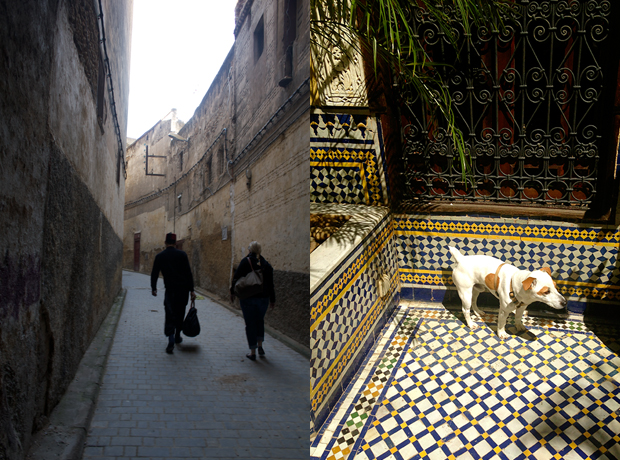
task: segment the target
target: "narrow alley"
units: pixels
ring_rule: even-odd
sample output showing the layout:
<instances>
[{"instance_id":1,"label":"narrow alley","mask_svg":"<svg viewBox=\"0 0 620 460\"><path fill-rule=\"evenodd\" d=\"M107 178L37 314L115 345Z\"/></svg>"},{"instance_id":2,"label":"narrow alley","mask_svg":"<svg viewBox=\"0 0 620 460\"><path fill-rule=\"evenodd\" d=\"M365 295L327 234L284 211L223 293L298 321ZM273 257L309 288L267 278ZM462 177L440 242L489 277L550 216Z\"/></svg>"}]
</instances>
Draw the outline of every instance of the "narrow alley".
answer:
<instances>
[{"instance_id":1,"label":"narrow alley","mask_svg":"<svg viewBox=\"0 0 620 460\"><path fill-rule=\"evenodd\" d=\"M463 325L461 313L436 304L401 302L323 426L311 444L311 458L325 460L364 459L396 460L426 458L434 460L455 459L620 459L620 358L619 327L604 321L584 322L582 317L557 320L526 316L524 323L529 331L517 336L511 317L507 329L511 337L500 341L494 331L497 315L485 314L483 326L473 331Z\"/></svg>"},{"instance_id":2,"label":"narrow alley","mask_svg":"<svg viewBox=\"0 0 620 460\"><path fill-rule=\"evenodd\" d=\"M196 303L202 332L195 338L185 337L183 342L175 347L173 354L165 354L166 339L164 335L163 282L160 278L157 297L151 296L149 276L123 271L123 285L127 293L105 371L96 409L91 424L84 452L84 459L125 459L134 458L169 459L192 458L226 459L239 458L298 459L307 458L309 446L307 424L309 405L307 396L308 360L267 334L264 345L266 356L253 362L245 358L246 348L243 319L215 302L200 295Z\"/></svg>"}]
</instances>

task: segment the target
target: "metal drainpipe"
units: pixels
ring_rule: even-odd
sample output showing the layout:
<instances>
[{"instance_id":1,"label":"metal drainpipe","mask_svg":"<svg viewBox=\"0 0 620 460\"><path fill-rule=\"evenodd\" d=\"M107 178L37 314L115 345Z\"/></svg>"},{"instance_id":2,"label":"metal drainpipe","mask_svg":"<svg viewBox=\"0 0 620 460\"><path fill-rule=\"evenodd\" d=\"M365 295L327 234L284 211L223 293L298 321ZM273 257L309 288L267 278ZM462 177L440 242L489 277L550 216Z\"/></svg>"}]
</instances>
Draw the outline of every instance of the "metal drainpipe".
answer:
<instances>
[{"instance_id":1,"label":"metal drainpipe","mask_svg":"<svg viewBox=\"0 0 620 460\"><path fill-rule=\"evenodd\" d=\"M176 194L176 176L174 179L174 187L173 206L173 233L177 234L176 233L175 224L176 226L176 199L177 201Z\"/></svg>"},{"instance_id":2,"label":"metal drainpipe","mask_svg":"<svg viewBox=\"0 0 620 460\"><path fill-rule=\"evenodd\" d=\"M227 127L223 129L225 139L224 140L224 145L226 164L226 171L231 179L232 180L233 178L229 170L229 167L232 162L232 161L228 159L227 139Z\"/></svg>"},{"instance_id":3,"label":"metal drainpipe","mask_svg":"<svg viewBox=\"0 0 620 460\"><path fill-rule=\"evenodd\" d=\"M229 170L229 168L232 163L232 159L227 162L227 171L231 179L230 197L231 227L230 235L231 255L229 281L229 286L231 286L234 275L234 262L235 236L234 213L234 207L235 203L234 196L234 188L235 186L233 177ZM234 82L236 79L236 66L230 66L228 82L229 88L229 94L230 96L231 80L232 76L232 89L235 90ZM232 91L231 118L231 119L235 119L236 113L236 91ZM232 125L236 132L236 123ZM227 140L227 130L224 137ZM227 147L227 142L226 143L226 149ZM236 135L234 137L236 140ZM226 154L228 156L227 151Z\"/></svg>"},{"instance_id":4,"label":"metal drainpipe","mask_svg":"<svg viewBox=\"0 0 620 460\"><path fill-rule=\"evenodd\" d=\"M234 247L235 249L234 240L235 236L234 227L234 207L235 203L234 198L234 181L231 181L230 196L231 221L231 230L230 234L231 254L230 271L229 282L229 286L232 286L232 282L234 275Z\"/></svg>"}]
</instances>

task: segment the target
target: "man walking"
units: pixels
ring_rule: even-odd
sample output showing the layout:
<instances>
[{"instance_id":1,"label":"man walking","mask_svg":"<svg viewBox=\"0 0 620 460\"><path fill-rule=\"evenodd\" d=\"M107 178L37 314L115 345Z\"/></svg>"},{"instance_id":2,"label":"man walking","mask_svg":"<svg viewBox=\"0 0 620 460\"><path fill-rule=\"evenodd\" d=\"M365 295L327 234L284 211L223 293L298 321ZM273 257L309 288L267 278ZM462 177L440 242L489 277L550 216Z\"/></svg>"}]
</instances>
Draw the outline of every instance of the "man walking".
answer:
<instances>
[{"instance_id":1,"label":"man walking","mask_svg":"<svg viewBox=\"0 0 620 460\"><path fill-rule=\"evenodd\" d=\"M157 296L157 282L160 271L163 275L165 288L164 304L165 308L165 322L164 333L170 339L165 352L173 354L174 344L182 342L181 332L183 325L188 298L191 293L192 302L196 297L194 290L194 283L188 258L186 253L175 248L176 238L175 233L167 233L165 241L166 249L158 254L155 258L151 275L152 296Z\"/></svg>"}]
</instances>

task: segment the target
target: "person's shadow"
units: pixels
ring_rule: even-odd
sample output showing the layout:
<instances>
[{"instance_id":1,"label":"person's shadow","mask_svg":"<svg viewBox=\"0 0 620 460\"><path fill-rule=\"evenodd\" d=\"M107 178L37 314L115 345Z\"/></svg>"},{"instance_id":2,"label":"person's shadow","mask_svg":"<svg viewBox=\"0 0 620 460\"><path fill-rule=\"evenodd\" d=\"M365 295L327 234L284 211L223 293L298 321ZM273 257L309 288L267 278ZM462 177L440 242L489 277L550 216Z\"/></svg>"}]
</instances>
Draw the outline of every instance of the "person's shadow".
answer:
<instances>
[{"instance_id":1,"label":"person's shadow","mask_svg":"<svg viewBox=\"0 0 620 460\"><path fill-rule=\"evenodd\" d=\"M186 344L182 343L180 344L176 344L175 346L180 352L187 353L199 353L200 351L200 346L197 344Z\"/></svg>"}]
</instances>

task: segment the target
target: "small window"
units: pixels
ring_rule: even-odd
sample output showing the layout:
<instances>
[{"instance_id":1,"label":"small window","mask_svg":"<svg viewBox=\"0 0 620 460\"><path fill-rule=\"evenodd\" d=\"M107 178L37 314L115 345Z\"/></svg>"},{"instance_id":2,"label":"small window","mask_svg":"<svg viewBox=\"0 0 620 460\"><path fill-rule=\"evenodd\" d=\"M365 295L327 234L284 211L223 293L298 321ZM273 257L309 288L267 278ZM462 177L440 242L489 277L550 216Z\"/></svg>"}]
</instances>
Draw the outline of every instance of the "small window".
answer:
<instances>
[{"instance_id":1,"label":"small window","mask_svg":"<svg viewBox=\"0 0 620 460\"><path fill-rule=\"evenodd\" d=\"M254 58L255 64L262 54L264 49L264 24L263 17L262 15L255 29L254 34Z\"/></svg>"},{"instance_id":2,"label":"small window","mask_svg":"<svg viewBox=\"0 0 620 460\"><path fill-rule=\"evenodd\" d=\"M296 38L297 7L297 3L296 0L285 0L284 23L284 27L283 42L285 50L292 45Z\"/></svg>"},{"instance_id":3,"label":"small window","mask_svg":"<svg viewBox=\"0 0 620 460\"><path fill-rule=\"evenodd\" d=\"M279 82L279 86L286 87L293 80L293 45L296 38L297 8L297 0L285 0L283 23L283 28L281 64L283 75Z\"/></svg>"},{"instance_id":4,"label":"small window","mask_svg":"<svg viewBox=\"0 0 620 460\"><path fill-rule=\"evenodd\" d=\"M180 154L180 169L182 172L183 168L183 153L185 152L181 151Z\"/></svg>"}]
</instances>

